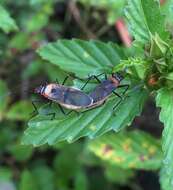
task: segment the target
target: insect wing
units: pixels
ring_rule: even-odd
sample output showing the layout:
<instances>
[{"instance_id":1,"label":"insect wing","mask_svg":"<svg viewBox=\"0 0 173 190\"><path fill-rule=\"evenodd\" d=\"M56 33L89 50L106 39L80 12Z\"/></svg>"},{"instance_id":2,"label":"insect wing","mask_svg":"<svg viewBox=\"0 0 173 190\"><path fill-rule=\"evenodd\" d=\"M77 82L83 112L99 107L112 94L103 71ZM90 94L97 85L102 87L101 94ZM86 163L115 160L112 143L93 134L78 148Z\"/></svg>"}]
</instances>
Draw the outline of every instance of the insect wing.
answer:
<instances>
[{"instance_id":1,"label":"insect wing","mask_svg":"<svg viewBox=\"0 0 173 190\"><path fill-rule=\"evenodd\" d=\"M91 99L88 95L81 91L73 89L69 89L66 93L64 97L64 103L72 105L84 107L90 105L92 102L92 97Z\"/></svg>"},{"instance_id":2,"label":"insect wing","mask_svg":"<svg viewBox=\"0 0 173 190\"><path fill-rule=\"evenodd\" d=\"M77 89L70 87L66 87L62 85L52 84L50 84L46 86L45 91L45 95L43 95L47 98L60 104L73 105L73 106L84 107L90 105L92 102L92 97L91 99L88 95L81 91Z\"/></svg>"},{"instance_id":3,"label":"insect wing","mask_svg":"<svg viewBox=\"0 0 173 190\"><path fill-rule=\"evenodd\" d=\"M106 80L104 81L93 90L89 95L92 99L93 99L94 103L100 101L104 99L111 94L113 90L115 90L116 87L110 82L110 81Z\"/></svg>"}]
</instances>

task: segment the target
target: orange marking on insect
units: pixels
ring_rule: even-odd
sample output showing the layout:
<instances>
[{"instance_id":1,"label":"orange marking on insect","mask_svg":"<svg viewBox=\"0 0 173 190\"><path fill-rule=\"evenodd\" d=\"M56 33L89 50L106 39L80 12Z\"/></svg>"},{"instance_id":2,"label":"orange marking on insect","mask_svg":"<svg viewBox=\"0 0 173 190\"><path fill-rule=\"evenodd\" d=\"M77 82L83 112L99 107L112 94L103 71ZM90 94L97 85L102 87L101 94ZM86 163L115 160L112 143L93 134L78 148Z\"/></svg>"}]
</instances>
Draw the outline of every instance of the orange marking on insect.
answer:
<instances>
[{"instance_id":1,"label":"orange marking on insect","mask_svg":"<svg viewBox=\"0 0 173 190\"><path fill-rule=\"evenodd\" d=\"M119 81L113 77L110 77L109 80L111 80L115 86L115 87L119 86L120 82L121 81Z\"/></svg>"}]
</instances>

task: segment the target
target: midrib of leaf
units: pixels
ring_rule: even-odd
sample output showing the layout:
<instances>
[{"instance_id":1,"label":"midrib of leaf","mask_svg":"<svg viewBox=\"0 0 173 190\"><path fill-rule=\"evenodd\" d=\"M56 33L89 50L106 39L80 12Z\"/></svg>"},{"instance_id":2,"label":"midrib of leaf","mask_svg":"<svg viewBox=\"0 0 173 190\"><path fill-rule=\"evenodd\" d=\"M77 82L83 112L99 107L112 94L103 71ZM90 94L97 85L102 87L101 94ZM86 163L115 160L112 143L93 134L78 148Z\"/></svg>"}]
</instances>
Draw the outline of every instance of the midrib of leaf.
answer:
<instances>
[{"instance_id":1,"label":"midrib of leaf","mask_svg":"<svg viewBox=\"0 0 173 190\"><path fill-rule=\"evenodd\" d=\"M173 164L172 166L173 160L173 139L172 141L173 133L173 91L165 88L160 90L159 89L156 99L157 106L161 107L160 117L159 117L161 122L162 121L164 124L164 129L162 139L162 144L164 155L164 157L162 169L160 175L160 180L163 190L172 190L173 188Z\"/></svg>"}]
</instances>

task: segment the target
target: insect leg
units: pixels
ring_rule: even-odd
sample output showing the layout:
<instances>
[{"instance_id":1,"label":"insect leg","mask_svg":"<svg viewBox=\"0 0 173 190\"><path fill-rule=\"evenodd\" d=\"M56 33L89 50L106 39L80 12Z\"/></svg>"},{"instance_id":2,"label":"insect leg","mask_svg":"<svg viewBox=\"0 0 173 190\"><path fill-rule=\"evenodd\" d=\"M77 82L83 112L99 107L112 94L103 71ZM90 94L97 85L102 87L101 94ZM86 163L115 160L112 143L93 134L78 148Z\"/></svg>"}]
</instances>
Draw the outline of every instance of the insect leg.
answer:
<instances>
[{"instance_id":1,"label":"insect leg","mask_svg":"<svg viewBox=\"0 0 173 190\"><path fill-rule=\"evenodd\" d=\"M66 114L64 110L61 105L58 104L59 107L61 111L65 116Z\"/></svg>"},{"instance_id":2,"label":"insect leg","mask_svg":"<svg viewBox=\"0 0 173 190\"><path fill-rule=\"evenodd\" d=\"M89 77L85 83L80 89L81 90L83 90L86 86L91 79L92 81L92 77Z\"/></svg>"},{"instance_id":3,"label":"insect leg","mask_svg":"<svg viewBox=\"0 0 173 190\"><path fill-rule=\"evenodd\" d=\"M66 76L63 82L62 81L62 85L64 85L69 77L70 76Z\"/></svg>"},{"instance_id":4,"label":"insect leg","mask_svg":"<svg viewBox=\"0 0 173 190\"><path fill-rule=\"evenodd\" d=\"M108 78L106 74L105 75L105 80L107 80L107 78Z\"/></svg>"},{"instance_id":5,"label":"insect leg","mask_svg":"<svg viewBox=\"0 0 173 190\"><path fill-rule=\"evenodd\" d=\"M125 89L122 94L123 95L126 93L129 88L129 85L127 84L123 85L120 85L116 88L125 88Z\"/></svg>"},{"instance_id":6,"label":"insect leg","mask_svg":"<svg viewBox=\"0 0 173 190\"><path fill-rule=\"evenodd\" d=\"M61 105L58 104L59 107L61 111L64 115L68 115L73 111L75 110L70 110L70 111L66 113Z\"/></svg>"},{"instance_id":7,"label":"insect leg","mask_svg":"<svg viewBox=\"0 0 173 190\"><path fill-rule=\"evenodd\" d=\"M82 88L80 89L83 90L90 80L94 79L99 83L101 83L101 81L98 77L104 74L105 76L105 80L107 77L108 76L104 73L102 73L98 75L93 75L89 76L88 80L86 82Z\"/></svg>"},{"instance_id":8,"label":"insect leg","mask_svg":"<svg viewBox=\"0 0 173 190\"><path fill-rule=\"evenodd\" d=\"M51 119L52 120L56 119L55 118L56 113L49 113L45 115L49 116L48 115L52 116Z\"/></svg>"},{"instance_id":9,"label":"insect leg","mask_svg":"<svg viewBox=\"0 0 173 190\"><path fill-rule=\"evenodd\" d=\"M101 82L98 77L104 74L105 75L105 79L107 79L107 75L104 73L102 73L98 75L93 75L89 76L85 83L80 89L80 90L84 90L84 89L89 82L90 80L95 79L100 83L101 83ZM81 78L80 80L82 80Z\"/></svg>"},{"instance_id":10,"label":"insect leg","mask_svg":"<svg viewBox=\"0 0 173 190\"><path fill-rule=\"evenodd\" d=\"M56 77L55 81L58 85L59 83L59 82L57 78Z\"/></svg>"},{"instance_id":11,"label":"insect leg","mask_svg":"<svg viewBox=\"0 0 173 190\"><path fill-rule=\"evenodd\" d=\"M119 101L114 105L113 110L114 112L115 110L118 106L119 106L123 99L119 94L113 91L113 92L119 99Z\"/></svg>"},{"instance_id":12,"label":"insect leg","mask_svg":"<svg viewBox=\"0 0 173 190\"><path fill-rule=\"evenodd\" d=\"M38 111L38 107L37 109L36 103L41 102L43 101L40 100L34 100L33 99L32 104L34 108L33 112L29 114L31 115L30 119L37 115L39 112Z\"/></svg>"},{"instance_id":13,"label":"insect leg","mask_svg":"<svg viewBox=\"0 0 173 190\"><path fill-rule=\"evenodd\" d=\"M102 75L103 75L103 73L100 75L95 76L97 75L95 75L91 76L95 79L97 79L95 80L99 83L101 83L101 81L98 77Z\"/></svg>"}]
</instances>

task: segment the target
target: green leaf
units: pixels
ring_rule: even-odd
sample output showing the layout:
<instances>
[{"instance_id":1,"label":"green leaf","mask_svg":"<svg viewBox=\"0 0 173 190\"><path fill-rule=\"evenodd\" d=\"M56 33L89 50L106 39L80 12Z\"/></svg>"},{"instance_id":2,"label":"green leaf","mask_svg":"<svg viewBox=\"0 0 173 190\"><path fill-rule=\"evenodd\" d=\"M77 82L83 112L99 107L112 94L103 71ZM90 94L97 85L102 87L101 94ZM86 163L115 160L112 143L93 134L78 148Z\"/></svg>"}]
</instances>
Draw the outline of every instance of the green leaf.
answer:
<instances>
[{"instance_id":1,"label":"green leaf","mask_svg":"<svg viewBox=\"0 0 173 190\"><path fill-rule=\"evenodd\" d=\"M128 20L130 26L131 32L137 42L144 44L150 40L150 34L155 35L156 32L162 39L162 40L166 40L168 36L168 34L165 30L165 19L163 15L161 13L158 1L156 0L129 0L128 3L126 10L126 13L125 13Z\"/></svg>"},{"instance_id":2,"label":"green leaf","mask_svg":"<svg viewBox=\"0 0 173 190\"><path fill-rule=\"evenodd\" d=\"M105 175L108 179L108 180L117 184L124 185L128 185L130 182L131 178L133 178L135 173L134 174L134 170L130 169L123 169L114 165L110 164L109 165L106 161L105 166L106 164L105 169Z\"/></svg>"},{"instance_id":3,"label":"green leaf","mask_svg":"<svg viewBox=\"0 0 173 190\"><path fill-rule=\"evenodd\" d=\"M165 88L164 88L160 90L159 89L156 99L157 106L161 107L160 117L159 117L162 122L164 123L164 127L162 139L163 148L164 156L163 164L160 178L161 185L164 190L169 190L173 189L173 164L172 166L173 160L173 143L172 139L173 133L173 126L172 128L173 120L173 91Z\"/></svg>"},{"instance_id":4,"label":"green leaf","mask_svg":"<svg viewBox=\"0 0 173 190\"><path fill-rule=\"evenodd\" d=\"M123 50L116 45L112 43L105 43L97 41L93 41L73 40L58 40L57 42L46 45L38 50L39 55L44 59L49 61L54 64L58 66L63 70L67 71L68 72L72 72L76 74L76 76L83 77L88 77L89 74L99 74L104 72L108 73L112 73L112 68L120 62L120 59L124 59L127 57L126 56Z\"/></svg>"},{"instance_id":5,"label":"green leaf","mask_svg":"<svg viewBox=\"0 0 173 190\"><path fill-rule=\"evenodd\" d=\"M140 114L144 103L147 97L147 94L145 90L137 88L132 90L127 93L127 96L121 104L116 110L116 116L113 114L112 109L113 107L119 99L114 95L111 99L103 105L97 108L78 115L74 113L70 115L59 118L58 117L51 121L49 116L38 115L34 118L28 123L29 127L25 132L23 139L23 144L28 144L39 145L47 143L50 144L54 144L60 141L65 140L71 142L80 138L80 137L87 136L91 138L94 138L106 132L111 130L118 131L124 127L131 124L135 116ZM57 112L55 110L51 112Z\"/></svg>"},{"instance_id":6,"label":"green leaf","mask_svg":"<svg viewBox=\"0 0 173 190\"><path fill-rule=\"evenodd\" d=\"M0 103L1 101L0 106L0 120L3 118L5 109L6 109L8 102L8 95L7 97L8 90L6 85L5 82L4 83L1 79L0 81Z\"/></svg>"},{"instance_id":7,"label":"green leaf","mask_svg":"<svg viewBox=\"0 0 173 190\"><path fill-rule=\"evenodd\" d=\"M12 169L5 167L0 167L0 189L5 190L10 189L8 190L13 190L17 189L15 187L15 185L12 180L13 178L13 173Z\"/></svg>"},{"instance_id":8,"label":"green leaf","mask_svg":"<svg viewBox=\"0 0 173 190\"><path fill-rule=\"evenodd\" d=\"M21 161L29 159L31 157L33 149L31 146L29 146L18 144L12 144L9 148L9 152L14 156L17 161Z\"/></svg>"},{"instance_id":9,"label":"green leaf","mask_svg":"<svg viewBox=\"0 0 173 190\"><path fill-rule=\"evenodd\" d=\"M29 3L33 6L38 4L42 4L47 2L47 0L29 0Z\"/></svg>"},{"instance_id":10,"label":"green leaf","mask_svg":"<svg viewBox=\"0 0 173 190\"><path fill-rule=\"evenodd\" d=\"M78 173L80 173L81 169L81 161L82 153L81 155L82 149L83 147L81 142L76 142L78 143L68 144L64 144L61 148L61 150L56 156L53 163L54 169L55 172L58 177L56 183L60 189L68 189L68 185L71 180L77 180L77 181L75 181L76 184L74 184L75 188L73 189L77 189L76 185L79 183L83 183L85 182L83 178L84 177L83 175L81 180L79 175L78 177ZM78 158L78 155L80 155L80 158ZM79 180L75 179L78 178L79 176ZM84 186L83 188L85 189ZM59 144L61 144L60 142Z\"/></svg>"},{"instance_id":11,"label":"green leaf","mask_svg":"<svg viewBox=\"0 0 173 190\"><path fill-rule=\"evenodd\" d=\"M15 34L9 43L9 47L12 48L16 48L20 50L24 50L30 47L30 38L28 33L20 32L22 33L18 32L20 33L16 33L16 36Z\"/></svg>"},{"instance_id":12,"label":"green leaf","mask_svg":"<svg viewBox=\"0 0 173 190\"><path fill-rule=\"evenodd\" d=\"M9 33L10 31L14 31L18 29L18 28L15 22L10 16L8 12L0 5L0 27L4 32Z\"/></svg>"},{"instance_id":13,"label":"green leaf","mask_svg":"<svg viewBox=\"0 0 173 190\"><path fill-rule=\"evenodd\" d=\"M115 22L121 15L122 17L123 9L125 4L125 0L118 0L114 1L110 0L99 0L99 2L98 4L98 0L77 0L87 6L94 6L99 9L99 8L102 9L106 10L108 12L107 15L107 19L108 23L112 25L113 24L115 24Z\"/></svg>"},{"instance_id":14,"label":"green leaf","mask_svg":"<svg viewBox=\"0 0 173 190\"><path fill-rule=\"evenodd\" d=\"M40 30L48 24L49 20L49 16L52 14L53 10L53 6L52 1L43 2L43 0L39 2L38 1L38 0L36 1L38 2L34 1L30 3L33 4L39 4L41 5L39 11L37 13L33 14L31 18L26 22L26 27L28 32L35 32Z\"/></svg>"},{"instance_id":15,"label":"green leaf","mask_svg":"<svg viewBox=\"0 0 173 190\"><path fill-rule=\"evenodd\" d=\"M163 2L165 3L161 6L162 12L166 17L166 22L168 25L169 29L172 29L173 25L173 19L172 21L173 15L172 7L173 3L173 0L167 0Z\"/></svg>"},{"instance_id":16,"label":"green leaf","mask_svg":"<svg viewBox=\"0 0 173 190\"><path fill-rule=\"evenodd\" d=\"M38 185L37 187L37 183L34 177L30 171L26 170L25 169L22 173L20 182L19 186L19 190L32 190L30 189L35 190L39 190Z\"/></svg>"},{"instance_id":17,"label":"green leaf","mask_svg":"<svg viewBox=\"0 0 173 190\"><path fill-rule=\"evenodd\" d=\"M0 167L0 181L8 181L12 179L13 173L12 175L12 170L6 167Z\"/></svg>"},{"instance_id":18,"label":"green leaf","mask_svg":"<svg viewBox=\"0 0 173 190\"><path fill-rule=\"evenodd\" d=\"M75 190L87 190L88 188L87 177L84 171L83 170L79 170L75 177L76 177L75 180Z\"/></svg>"},{"instance_id":19,"label":"green leaf","mask_svg":"<svg viewBox=\"0 0 173 190\"><path fill-rule=\"evenodd\" d=\"M144 169L148 170L153 169L158 169L161 165L162 157L161 146L159 141L152 137L148 134L141 131L134 131L130 132L126 132L115 134L108 134L101 137L92 141L90 141L89 145L89 149L101 159L106 161L110 164L126 169L132 168L139 169Z\"/></svg>"},{"instance_id":20,"label":"green leaf","mask_svg":"<svg viewBox=\"0 0 173 190\"><path fill-rule=\"evenodd\" d=\"M23 100L23 101L18 102L13 105L12 106L7 113L6 116L8 119L17 120L26 120L30 118L28 117L30 117L33 110L33 107L31 103Z\"/></svg>"},{"instance_id":21,"label":"green leaf","mask_svg":"<svg viewBox=\"0 0 173 190\"><path fill-rule=\"evenodd\" d=\"M34 178L37 182L38 189L41 190L53 190L55 189L54 174L53 172L50 168L45 165L40 166L36 165L38 166L36 167L32 170L32 174Z\"/></svg>"},{"instance_id":22,"label":"green leaf","mask_svg":"<svg viewBox=\"0 0 173 190\"><path fill-rule=\"evenodd\" d=\"M120 64L116 65L113 70L113 72L116 72L124 70L127 72L125 73L133 76L133 78L144 79L145 77L146 72L148 68L148 62L143 59L139 57L134 57L136 58L130 58L126 60L122 60Z\"/></svg>"},{"instance_id":23,"label":"green leaf","mask_svg":"<svg viewBox=\"0 0 173 190\"><path fill-rule=\"evenodd\" d=\"M165 76L166 79L171 80L172 83L173 79L173 72L169 73Z\"/></svg>"}]
</instances>

